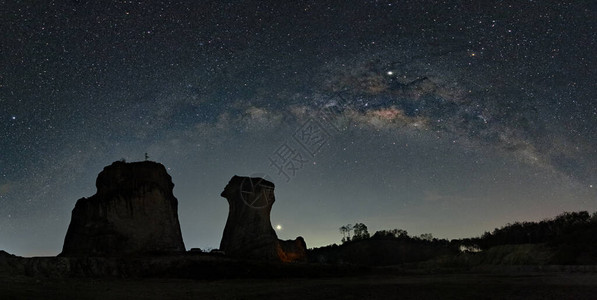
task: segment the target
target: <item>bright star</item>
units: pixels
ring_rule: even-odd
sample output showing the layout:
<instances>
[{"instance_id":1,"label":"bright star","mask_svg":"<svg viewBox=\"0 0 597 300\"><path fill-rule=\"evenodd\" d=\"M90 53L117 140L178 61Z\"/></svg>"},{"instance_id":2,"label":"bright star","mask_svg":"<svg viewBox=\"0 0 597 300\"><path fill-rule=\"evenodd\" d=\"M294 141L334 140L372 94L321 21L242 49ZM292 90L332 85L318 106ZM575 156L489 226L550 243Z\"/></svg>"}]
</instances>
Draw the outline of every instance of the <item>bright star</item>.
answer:
<instances>
[{"instance_id":1,"label":"bright star","mask_svg":"<svg viewBox=\"0 0 597 300\"><path fill-rule=\"evenodd\" d=\"M16 120L16 116L12 116L11 118L12 120Z\"/></svg>"},{"instance_id":2,"label":"bright star","mask_svg":"<svg viewBox=\"0 0 597 300\"><path fill-rule=\"evenodd\" d=\"M280 231L281 230L283 229L282 225L278 224L277 226L276 224L276 230Z\"/></svg>"},{"instance_id":3,"label":"bright star","mask_svg":"<svg viewBox=\"0 0 597 300\"><path fill-rule=\"evenodd\" d=\"M392 71L388 71L387 74L388 75L393 75L393 72Z\"/></svg>"}]
</instances>

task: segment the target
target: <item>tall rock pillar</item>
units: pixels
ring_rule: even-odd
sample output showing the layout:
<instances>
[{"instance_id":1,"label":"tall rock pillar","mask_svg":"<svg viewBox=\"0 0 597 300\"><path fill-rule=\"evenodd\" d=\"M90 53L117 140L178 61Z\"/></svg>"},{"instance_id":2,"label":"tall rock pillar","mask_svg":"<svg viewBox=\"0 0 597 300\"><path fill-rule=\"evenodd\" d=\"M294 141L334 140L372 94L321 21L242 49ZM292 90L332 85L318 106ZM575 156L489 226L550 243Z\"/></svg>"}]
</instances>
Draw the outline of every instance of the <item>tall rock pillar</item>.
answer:
<instances>
[{"instance_id":1,"label":"tall rock pillar","mask_svg":"<svg viewBox=\"0 0 597 300\"><path fill-rule=\"evenodd\" d=\"M233 176L221 195L229 202L229 212L220 246L220 250L224 251L229 256L241 258L283 261L298 261L306 259L306 248L304 240L300 237L293 241L280 241L271 225L270 216L272 206L275 201L274 191L275 187L273 183L262 178Z\"/></svg>"}]
</instances>

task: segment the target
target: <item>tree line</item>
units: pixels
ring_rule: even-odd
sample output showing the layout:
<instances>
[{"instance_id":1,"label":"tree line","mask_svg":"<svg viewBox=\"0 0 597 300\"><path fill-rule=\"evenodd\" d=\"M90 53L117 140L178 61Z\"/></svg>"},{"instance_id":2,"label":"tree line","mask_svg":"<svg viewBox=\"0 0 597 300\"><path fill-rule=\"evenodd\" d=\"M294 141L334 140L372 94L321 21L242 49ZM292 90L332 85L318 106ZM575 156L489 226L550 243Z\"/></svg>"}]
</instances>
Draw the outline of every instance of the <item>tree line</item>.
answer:
<instances>
[{"instance_id":1,"label":"tree line","mask_svg":"<svg viewBox=\"0 0 597 300\"><path fill-rule=\"evenodd\" d=\"M494 246L500 245L517 244L534 244L545 243L550 245L571 244L597 244L597 212L590 214L586 211L578 212L565 212L552 219L548 219L537 222L516 222L512 224L507 224L490 232L485 232L481 237L460 240L462 244L473 246L474 245L482 249L488 249Z\"/></svg>"},{"instance_id":2,"label":"tree line","mask_svg":"<svg viewBox=\"0 0 597 300\"><path fill-rule=\"evenodd\" d=\"M434 238L431 233L425 233L418 236L410 236L406 230L400 229L377 230L373 235L369 234L367 226L363 223L348 224L342 226L338 229L342 235L341 243L369 239L390 239L433 242L442 244L449 243L458 248L486 250L494 246L513 244L534 244L545 243L550 245L569 244L588 244L597 245L597 212L591 214L586 211L578 212L565 212L553 218L537 222L521 222L509 223L490 232L486 232L479 237L448 240Z\"/></svg>"},{"instance_id":3,"label":"tree line","mask_svg":"<svg viewBox=\"0 0 597 300\"><path fill-rule=\"evenodd\" d=\"M339 232L343 235L341 241L343 243L353 241L369 239L386 239L390 238L397 239L410 239L428 241L439 241L438 239L434 239L432 233L424 233L418 236L410 237L407 231L402 229L396 229L384 230L376 231L372 237L368 231L368 227L363 223L355 223L354 225L350 224L344 225L339 228Z\"/></svg>"},{"instance_id":4,"label":"tree line","mask_svg":"<svg viewBox=\"0 0 597 300\"><path fill-rule=\"evenodd\" d=\"M478 237L451 240L434 238L430 232L411 237L405 229L392 229L380 230L371 235L364 223L347 224L340 227L339 231L342 236L342 245L335 244L310 250L311 261L342 264L347 263L366 265L392 265L428 261L434 259L452 266L470 266L480 264L524 263L561 264L597 264L597 212L592 214L585 211L579 212L565 212L553 218L537 222L517 222L497 228Z\"/></svg>"}]
</instances>

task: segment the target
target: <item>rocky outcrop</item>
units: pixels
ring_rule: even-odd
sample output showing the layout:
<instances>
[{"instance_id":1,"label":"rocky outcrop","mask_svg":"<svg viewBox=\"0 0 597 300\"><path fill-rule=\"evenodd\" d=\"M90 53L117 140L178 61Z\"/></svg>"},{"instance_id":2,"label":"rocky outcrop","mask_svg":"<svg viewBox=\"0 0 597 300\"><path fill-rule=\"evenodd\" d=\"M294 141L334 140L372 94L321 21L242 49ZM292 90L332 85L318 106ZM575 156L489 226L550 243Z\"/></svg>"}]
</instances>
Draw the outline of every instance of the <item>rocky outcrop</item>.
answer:
<instances>
[{"instance_id":1,"label":"rocky outcrop","mask_svg":"<svg viewBox=\"0 0 597 300\"><path fill-rule=\"evenodd\" d=\"M221 195L229 201L229 213L221 242L220 248L226 255L239 258L272 260L284 262L306 260L306 246L302 236L293 241L280 241L271 225L270 216L272 206L275 201L274 190L275 186L272 182L256 177L245 177L233 176Z\"/></svg>"},{"instance_id":2,"label":"rocky outcrop","mask_svg":"<svg viewBox=\"0 0 597 300\"><path fill-rule=\"evenodd\" d=\"M115 162L100 173L96 181L97 193L91 197L78 200L72 212L72 218L65 239L61 256L105 256L153 253L172 253L185 251L177 213L178 202L173 193L174 185L164 166L158 163L148 161L131 163Z\"/></svg>"},{"instance_id":3,"label":"rocky outcrop","mask_svg":"<svg viewBox=\"0 0 597 300\"><path fill-rule=\"evenodd\" d=\"M306 244L303 238L299 236L294 240L278 240L279 248L278 255L281 261L287 262L296 261L305 261L307 257L307 250Z\"/></svg>"}]
</instances>

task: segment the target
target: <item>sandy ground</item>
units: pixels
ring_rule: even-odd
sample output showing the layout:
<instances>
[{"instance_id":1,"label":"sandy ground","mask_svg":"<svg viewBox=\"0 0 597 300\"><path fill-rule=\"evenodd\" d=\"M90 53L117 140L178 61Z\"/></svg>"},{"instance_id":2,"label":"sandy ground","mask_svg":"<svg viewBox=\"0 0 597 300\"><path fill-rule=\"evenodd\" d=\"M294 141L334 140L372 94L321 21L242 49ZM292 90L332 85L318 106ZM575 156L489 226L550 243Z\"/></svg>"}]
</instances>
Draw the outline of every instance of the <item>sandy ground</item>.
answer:
<instances>
[{"instance_id":1,"label":"sandy ground","mask_svg":"<svg viewBox=\"0 0 597 300\"><path fill-rule=\"evenodd\" d=\"M509 275L503 274L451 274L429 275L394 275L333 278L256 279L214 280L216 281L175 279L51 279L23 277L0 278L0 299L177 299L374 299L597 299L597 274L551 273Z\"/></svg>"}]
</instances>

